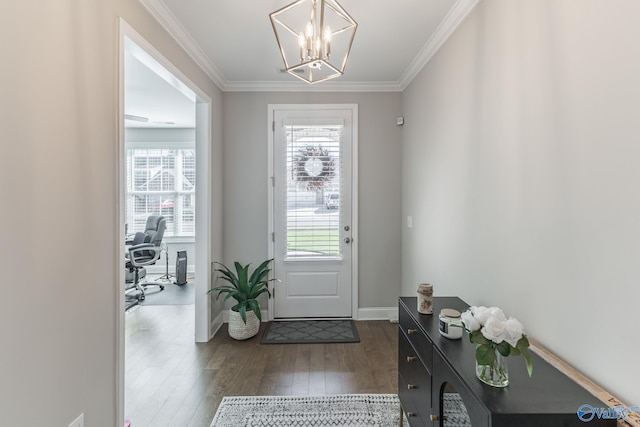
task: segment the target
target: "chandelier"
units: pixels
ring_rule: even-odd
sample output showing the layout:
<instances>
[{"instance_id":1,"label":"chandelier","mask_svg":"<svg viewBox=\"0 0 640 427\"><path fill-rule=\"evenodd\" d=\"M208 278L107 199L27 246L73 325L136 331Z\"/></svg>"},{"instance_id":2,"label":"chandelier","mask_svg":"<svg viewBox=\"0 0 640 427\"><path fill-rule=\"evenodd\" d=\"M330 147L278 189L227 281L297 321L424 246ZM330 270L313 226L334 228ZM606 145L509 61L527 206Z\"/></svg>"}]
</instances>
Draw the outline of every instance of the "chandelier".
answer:
<instances>
[{"instance_id":1,"label":"chandelier","mask_svg":"<svg viewBox=\"0 0 640 427\"><path fill-rule=\"evenodd\" d=\"M335 0L298 0L274 12L269 15L284 64L286 72L311 84L331 79L342 75L344 71L358 24L351 17Z\"/></svg>"}]
</instances>

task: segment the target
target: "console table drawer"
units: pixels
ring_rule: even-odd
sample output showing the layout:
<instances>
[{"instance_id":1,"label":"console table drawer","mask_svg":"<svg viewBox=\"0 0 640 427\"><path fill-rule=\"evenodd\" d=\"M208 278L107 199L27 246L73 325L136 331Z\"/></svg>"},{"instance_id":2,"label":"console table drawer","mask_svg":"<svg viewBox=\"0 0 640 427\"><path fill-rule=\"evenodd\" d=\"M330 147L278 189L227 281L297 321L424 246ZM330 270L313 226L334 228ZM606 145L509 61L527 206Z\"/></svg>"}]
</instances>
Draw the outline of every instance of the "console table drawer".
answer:
<instances>
[{"instance_id":1,"label":"console table drawer","mask_svg":"<svg viewBox=\"0 0 640 427\"><path fill-rule=\"evenodd\" d=\"M416 400L414 395L407 387L408 383L400 373L398 379L398 386L399 390L398 393L402 408L409 423L410 427L416 427L431 426L432 424L430 420L431 408L423 402Z\"/></svg>"},{"instance_id":2,"label":"console table drawer","mask_svg":"<svg viewBox=\"0 0 640 427\"><path fill-rule=\"evenodd\" d=\"M412 396L418 396L424 405L430 406L431 376L427 368L417 356L414 348L408 341L404 334L399 334L399 350L398 371L403 377L409 381L407 388Z\"/></svg>"},{"instance_id":3,"label":"console table drawer","mask_svg":"<svg viewBox=\"0 0 640 427\"><path fill-rule=\"evenodd\" d=\"M398 336L399 336L398 347L398 393L411 427L431 425L430 416L432 412L431 407L431 375L417 354L415 349L404 332L400 330Z\"/></svg>"},{"instance_id":4,"label":"console table drawer","mask_svg":"<svg viewBox=\"0 0 640 427\"><path fill-rule=\"evenodd\" d=\"M404 335L405 335L416 351L418 356L426 367L429 374L432 374L431 369L433 363L432 344L428 338L421 330L409 314L405 310L401 309L399 311L399 326Z\"/></svg>"}]
</instances>

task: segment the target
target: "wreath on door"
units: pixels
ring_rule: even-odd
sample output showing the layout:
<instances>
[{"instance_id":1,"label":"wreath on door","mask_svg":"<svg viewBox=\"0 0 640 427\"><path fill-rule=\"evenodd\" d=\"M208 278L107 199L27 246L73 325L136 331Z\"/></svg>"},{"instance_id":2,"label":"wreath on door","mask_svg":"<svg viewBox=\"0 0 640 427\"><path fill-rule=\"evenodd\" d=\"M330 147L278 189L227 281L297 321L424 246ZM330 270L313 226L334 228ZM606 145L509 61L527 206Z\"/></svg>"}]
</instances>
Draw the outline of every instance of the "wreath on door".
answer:
<instances>
[{"instance_id":1,"label":"wreath on door","mask_svg":"<svg viewBox=\"0 0 640 427\"><path fill-rule=\"evenodd\" d=\"M329 155L329 151L320 145L307 145L299 149L293 160L293 173L295 181L305 188L308 191L317 191L323 189L335 175L335 159Z\"/></svg>"}]
</instances>

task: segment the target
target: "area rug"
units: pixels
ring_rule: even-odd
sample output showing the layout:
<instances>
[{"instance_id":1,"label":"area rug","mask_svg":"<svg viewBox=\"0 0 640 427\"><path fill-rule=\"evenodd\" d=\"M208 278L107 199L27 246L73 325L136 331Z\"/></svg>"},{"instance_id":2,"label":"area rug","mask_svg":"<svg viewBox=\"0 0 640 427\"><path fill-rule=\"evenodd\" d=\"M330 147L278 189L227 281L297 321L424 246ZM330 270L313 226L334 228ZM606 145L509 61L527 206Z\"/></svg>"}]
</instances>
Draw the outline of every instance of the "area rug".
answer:
<instances>
[{"instance_id":1,"label":"area rug","mask_svg":"<svg viewBox=\"0 0 640 427\"><path fill-rule=\"evenodd\" d=\"M261 338L261 344L290 344L313 343L352 343L360 341L355 322L352 320L300 320L298 321L275 321L269 322Z\"/></svg>"},{"instance_id":2,"label":"area rug","mask_svg":"<svg viewBox=\"0 0 640 427\"><path fill-rule=\"evenodd\" d=\"M471 427L471 422L465 406L459 394L457 393L443 393L442 397L443 399L443 412L445 416L443 420L442 427Z\"/></svg>"},{"instance_id":3,"label":"area rug","mask_svg":"<svg viewBox=\"0 0 640 427\"><path fill-rule=\"evenodd\" d=\"M346 394L344 395L305 396L246 396L224 397L210 427L337 427L395 427L399 425L400 415L400 404L396 394Z\"/></svg>"}]
</instances>

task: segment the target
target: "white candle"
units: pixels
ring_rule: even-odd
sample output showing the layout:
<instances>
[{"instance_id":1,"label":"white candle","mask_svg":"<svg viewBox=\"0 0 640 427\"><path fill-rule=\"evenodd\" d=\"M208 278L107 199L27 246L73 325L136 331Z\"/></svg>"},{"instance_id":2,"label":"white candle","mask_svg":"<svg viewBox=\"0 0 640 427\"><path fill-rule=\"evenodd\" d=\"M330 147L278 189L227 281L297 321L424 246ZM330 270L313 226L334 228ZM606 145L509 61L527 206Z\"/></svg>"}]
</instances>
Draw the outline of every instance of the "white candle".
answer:
<instances>
[{"instance_id":1,"label":"white candle","mask_svg":"<svg viewBox=\"0 0 640 427\"><path fill-rule=\"evenodd\" d=\"M306 42L304 34L301 32L300 31L298 42L299 40L300 54L300 58L301 62L304 62L305 58L305 48Z\"/></svg>"},{"instance_id":2,"label":"white candle","mask_svg":"<svg viewBox=\"0 0 640 427\"><path fill-rule=\"evenodd\" d=\"M331 51L331 44L332 34L331 30L329 26L326 26L323 33L324 43L324 55L325 59L328 59L330 55Z\"/></svg>"}]
</instances>

